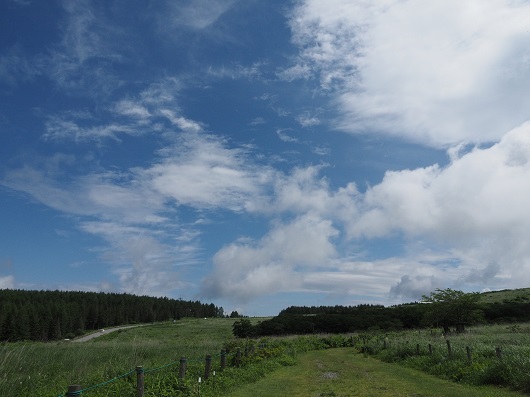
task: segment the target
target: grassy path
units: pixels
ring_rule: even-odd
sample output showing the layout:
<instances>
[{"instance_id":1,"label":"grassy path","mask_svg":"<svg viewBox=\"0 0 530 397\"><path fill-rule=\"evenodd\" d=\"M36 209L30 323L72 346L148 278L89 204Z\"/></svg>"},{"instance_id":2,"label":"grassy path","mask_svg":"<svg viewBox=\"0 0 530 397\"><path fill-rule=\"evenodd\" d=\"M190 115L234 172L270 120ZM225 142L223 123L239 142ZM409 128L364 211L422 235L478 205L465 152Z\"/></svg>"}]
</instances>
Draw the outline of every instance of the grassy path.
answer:
<instances>
[{"instance_id":1,"label":"grassy path","mask_svg":"<svg viewBox=\"0 0 530 397\"><path fill-rule=\"evenodd\" d=\"M299 357L299 364L292 367L285 367L269 375L265 378L253 384L247 385L225 397L279 397L283 396L296 397L354 396L369 397L403 396L412 397L489 397L514 397L523 395L505 390L491 387L473 387L442 380L424 373L397 365L385 363L355 353L350 349L330 349L330 350L310 352Z\"/></svg>"}]
</instances>

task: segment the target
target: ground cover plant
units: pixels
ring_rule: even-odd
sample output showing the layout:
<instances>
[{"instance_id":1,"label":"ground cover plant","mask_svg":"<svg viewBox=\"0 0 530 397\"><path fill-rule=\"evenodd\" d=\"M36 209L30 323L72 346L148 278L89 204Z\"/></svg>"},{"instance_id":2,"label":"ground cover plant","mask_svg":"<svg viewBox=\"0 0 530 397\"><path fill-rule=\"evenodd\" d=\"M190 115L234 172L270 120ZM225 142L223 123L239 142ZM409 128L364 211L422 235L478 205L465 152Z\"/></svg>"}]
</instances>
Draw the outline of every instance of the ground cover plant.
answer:
<instances>
[{"instance_id":1,"label":"ground cover plant","mask_svg":"<svg viewBox=\"0 0 530 397\"><path fill-rule=\"evenodd\" d=\"M310 350L341 346L352 342L350 337L336 335L325 337L318 336L257 339L235 339L232 334L233 319L216 318L212 319L188 319L117 331L85 343L66 342L5 344L0 347L0 388L3 396L63 396L69 384L79 384L83 387L97 385L119 377L120 378L103 386L82 393L90 397L135 395L135 367L141 365L145 370L146 383L145 396L205 396L215 396L222 392L256 380L279 367L296 363L296 355ZM207 381L197 382L204 374L205 357L208 353L212 355L212 370L217 372ZM182 356L187 357L187 372L184 380L178 380L179 362ZM221 350L227 350L228 367L221 374L219 370ZM242 351L240 366L235 366L237 347Z\"/></svg>"},{"instance_id":2,"label":"ground cover plant","mask_svg":"<svg viewBox=\"0 0 530 397\"><path fill-rule=\"evenodd\" d=\"M236 338L232 335L234 319L218 318L212 319L192 318L117 331L88 342L13 343L0 345L0 388L3 396L63 396L68 384L81 384L83 388L114 380L106 385L83 392L83 396L93 397L112 396L135 396L136 375L134 370L137 365L143 365L146 381L145 396L213 396L226 395L264 378L303 369L308 352L320 351L311 357L317 357L326 350L327 358L344 363L344 369L330 369L323 372L343 374L337 388L322 389L321 395L351 395L343 390L352 390L353 384L341 382L351 368L360 366L359 360L371 356L387 362L390 367L381 367L399 377L398 367L424 371L442 378L476 387L485 383L528 392L530 345L530 324L523 324L470 327L469 332L443 337L440 329L393 332L374 331L354 334L332 335L319 335L255 338ZM212 354L212 374L208 380L203 380L206 354ZM178 380L179 360L183 355L187 358L187 372L184 380ZM220 371L221 350L225 350L228 365L224 371ZM358 385L361 380L352 371L350 380ZM448 357L446 339L451 342L452 356ZM358 371L365 371L377 365L371 361L369 366ZM237 348L241 350L241 362L237 363ZM366 394L358 393L352 395L385 395L370 393L366 388ZM470 347L472 361L468 359L466 347ZM502 359L497 357L496 347L500 347ZM264 319L249 319L253 324ZM331 351L337 351L337 357L330 356ZM335 348L346 348L342 354ZM392 396L391 389L384 392Z\"/></svg>"},{"instance_id":3,"label":"ground cover plant","mask_svg":"<svg viewBox=\"0 0 530 397\"><path fill-rule=\"evenodd\" d=\"M297 366L283 367L254 383L241 386L222 397L267 397L274 396L278 397L337 396L393 397L400 396L433 397L516 397L522 394L493 387L481 387L459 384L434 377L419 371L399 365L391 364L357 353L353 348L339 348L322 351L314 351L299 355Z\"/></svg>"},{"instance_id":4,"label":"ground cover plant","mask_svg":"<svg viewBox=\"0 0 530 397\"><path fill-rule=\"evenodd\" d=\"M218 352L226 341L231 339L231 327L234 320L226 319L204 319L184 319L175 323L170 322L118 331L84 343L62 342L39 343L35 342L25 343L19 342L0 346L0 389L13 396L38 395L58 395L65 392L67 384L93 385L125 373L139 365L149 368L154 368L174 361L183 356L195 358ZM93 390L91 396L106 395Z\"/></svg>"},{"instance_id":5,"label":"ground cover plant","mask_svg":"<svg viewBox=\"0 0 530 397\"><path fill-rule=\"evenodd\" d=\"M443 334L439 329L395 332L391 333L366 333L359 336L358 347L363 353L372 355L386 362L398 363L447 379L472 385L494 385L508 388L530 394L530 323L523 324L478 326L469 328L468 332L460 333Z\"/></svg>"}]
</instances>

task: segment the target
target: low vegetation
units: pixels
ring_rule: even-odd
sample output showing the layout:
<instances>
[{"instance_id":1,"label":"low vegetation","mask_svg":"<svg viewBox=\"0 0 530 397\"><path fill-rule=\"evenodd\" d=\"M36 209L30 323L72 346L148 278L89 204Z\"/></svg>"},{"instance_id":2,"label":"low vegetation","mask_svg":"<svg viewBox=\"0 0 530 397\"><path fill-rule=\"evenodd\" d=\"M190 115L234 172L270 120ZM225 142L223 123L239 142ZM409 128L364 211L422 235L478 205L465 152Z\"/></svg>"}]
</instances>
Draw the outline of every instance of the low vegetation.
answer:
<instances>
[{"instance_id":1,"label":"low vegetation","mask_svg":"<svg viewBox=\"0 0 530 397\"><path fill-rule=\"evenodd\" d=\"M200 388L200 396L216 396L220 393L257 380L266 374L283 366L296 364L296 355L306 351L343 346L351 343L351 338L337 335L329 336L293 337L277 339L241 340L234 339L232 335L232 319L221 318L217 319L183 319L175 323L172 322L117 331L85 343L63 342L41 343L11 343L0 346L0 389L4 396L60 396L64 394L69 384L80 384L83 388L99 385L115 378L119 379L83 393L91 397L134 395L136 376L134 369L138 366L144 367L146 381L145 396L197 396ZM204 377L205 357L208 353L213 356L212 370L217 372L207 381L198 382L199 377ZM187 357L187 372L184 380L178 379L180 357ZM220 350L227 350L227 368L220 373ZM236 361L237 348L241 349L242 355L240 363Z\"/></svg>"},{"instance_id":2,"label":"low vegetation","mask_svg":"<svg viewBox=\"0 0 530 397\"><path fill-rule=\"evenodd\" d=\"M264 378L254 383L240 386L229 394L223 394L223 397L261 397L280 396L296 397L319 396L366 396L389 397L401 396L444 397L511 397L522 396L518 393L493 387L481 387L459 384L440 379L407 367L385 363L375 359L358 354L353 348L340 348L309 352L300 356L296 366L286 367L281 368Z\"/></svg>"},{"instance_id":3,"label":"low vegetation","mask_svg":"<svg viewBox=\"0 0 530 397\"><path fill-rule=\"evenodd\" d=\"M80 384L89 397L116 396L135 396L136 368L141 366L145 377L145 396L211 396L226 395L257 381L271 374L299 373L297 368L307 366L308 357L327 357L330 361L343 360L344 369L323 372L332 380L339 376L334 388L319 391L320 395L343 395L356 386L359 395L395 395L406 394L435 395L423 392L420 384L414 393L409 391L415 375L410 375L410 382L403 380L404 389L360 392L359 386L369 388L371 383L352 375L350 380L345 380L347 371L363 371L369 367L388 372L386 377L406 376L407 371L419 371L474 388L491 385L530 394L530 323L521 322L529 313L522 310L528 303L519 293L515 298L499 300L483 305L477 295L471 296L450 290L439 290L424 299L431 299L430 303L405 305L392 308L365 305L356 307L316 308L317 313L311 313L311 308L290 308L276 318L187 318L106 333L89 342L77 343L72 341L26 342L4 343L0 345L0 388L3 396L63 396L69 384ZM392 318L382 318L381 313L388 309L400 314L402 323L419 321L438 327L406 330L395 325L384 327L385 321L393 322ZM488 312L500 306L507 309L500 321L506 321L513 316L520 322L470 326L472 322L488 322ZM258 336L255 330L268 328L282 335L297 328L307 335ZM211 355L213 364L209 379L204 379L206 355ZM184 379L179 378L180 360L186 357L187 369ZM322 333L322 326L330 332L344 331L340 334ZM271 324L283 324L284 328L270 328ZM373 358L389 366L378 367ZM346 350L333 349L337 353L323 352L331 348L342 348ZM228 365L222 370L221 357ZM252 395L266 395L255 390ZM364 361L367 368L359 368ZM273 390L269 384L265 390ZM361 320L352 324L353 319Z\"/></svg>"},{"instance_id":4,"label":"low vegetation","mask_svg":"<svg viewBox=\"0 0 530 397\"><path fill-rule=\"evenodd\" d=\"M305 382L324 387L320 395L343 395L342 391L355 389L362 395L392 395L392 386L395 392L411 389L415 376L399 370L397 366L421 371L449 380L475 387L482 385L496 385L527 392L530 378L530 324L523 324L471 327L467 333L451 335L452 357L448 357L446 340L439 330L389 332L375 331L354 334L293 336L277 338L237 339L232 336L234 319L189 319L113 332L89 342L11 343L0 346L0 388L3 396L63 396L68 384L80 384L85 388L113 380L109 383L82 393L89 397L116 396L135 396L135 367L141 365L145 371L145 396L213 396L226 395L248 389L244 386L283 372L307 377L293 366L304 368L308 360L331 360L342 365L339 369L328 368L321 373L328 373L330 379ZM388 390L368 390L375 384L368 379L359 378L359 374L384 370L373 361L366 361L369 356L392 364L384 369L386 375L374 373L369 377L386 378L409 376L400 383L377 383ZM199 383L199 377L204 377L204 363L206 354L212 354L215 374ZM188 367L185 380L178 379L179 361L182 356L187 358ZM227 350L227 368L220 372L220 350ZM323 351L332 348L346 348L335 353ZM471 347L472 356L470 363L465 346ZM427 387L427 378L422 385L417 385L419 392ZM238 347L242 352L239 364L236 354ZM340 374L340 380L333 380L332 372ZM501 349L502 358L497 358L496 347ZM247 319L255 324L265 319ZM462 391L460 395L474 395Z\"/></svg>"},{"instance_id":5,"label":"low vegetation","mask_svg":"<svg viewBox=\"0 0 530 397\"><path fill-rule=\"evenodd\" d=\"M530 394L530 324L496 325L473 327L464 333L455 333L445 336L438 330L401 331L403 332L362 334L358 337L358 349L364 353L386 362L398 363L407 367L417 369L442 378L471 385L495 385Z\"/></svg>"}]
</instances>

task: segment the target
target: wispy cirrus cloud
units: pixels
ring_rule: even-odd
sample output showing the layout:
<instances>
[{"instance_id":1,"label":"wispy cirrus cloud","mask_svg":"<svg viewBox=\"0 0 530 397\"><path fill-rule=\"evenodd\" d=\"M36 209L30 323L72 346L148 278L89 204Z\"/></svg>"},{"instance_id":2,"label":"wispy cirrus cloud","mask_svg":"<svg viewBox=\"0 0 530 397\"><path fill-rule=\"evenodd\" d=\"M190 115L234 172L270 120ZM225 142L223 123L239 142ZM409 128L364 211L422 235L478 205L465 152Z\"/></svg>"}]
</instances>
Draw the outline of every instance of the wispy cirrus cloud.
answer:
<instances>
[{"instance_id":1,"label":"wispy cirrus cloud","mask_svg":"<svg viewBox=\"0 0 530 397\"><path fill-rule=\"evenodd\" d=\"M169 15L170 21L173 26L185 26L189 28L201 30L207 28L213 24L236 3L236 0L223 0L219 1L203 0L194 0L175 3L170 2L170 9L171 11Z\"/></svg>"},{"instance_id":2,"label":"wispy cirrus cloud","mask_svg":"<svg viewBox=\"0 0 530 397\"><path fill-rule=\"evenodd\" d=\"M180 276L182 266L192 266L197 264L203 254L200 245L200 222L181 222L178 217L187 209L233 211L252 211L270 177L268 168L255 166L246 149L229 148L223 139L184 127L175 142L159 151L158 161L146 167L135 167L125 171L101 171L65 179L58 162L71 164L80 161L68 156L52 159L42 159L41 165L28 165L6 172L1 181L1 185L26 194L45 205L78 220L80 230L100 238L104 243L99 249L101 259L112 266L112 272L119 280L119 288L128 292L144 294L163 294L182 286L190 286ZM173 123L166 128L173 128Z\"/></svg>"}]
</instances>

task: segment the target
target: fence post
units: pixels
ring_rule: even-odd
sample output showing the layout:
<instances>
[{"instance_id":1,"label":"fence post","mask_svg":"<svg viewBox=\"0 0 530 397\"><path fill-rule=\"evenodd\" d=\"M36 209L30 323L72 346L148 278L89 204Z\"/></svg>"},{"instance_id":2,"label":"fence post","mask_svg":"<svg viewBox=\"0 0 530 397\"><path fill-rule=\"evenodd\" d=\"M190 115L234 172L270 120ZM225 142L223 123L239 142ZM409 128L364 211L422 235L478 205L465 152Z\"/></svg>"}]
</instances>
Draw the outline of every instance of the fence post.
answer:
<instances>
[{"instance_id":1,"label":"fence post","mask_svg":"<svg viewBox=\"0 0 530 397\"><path fill-rule=\"evenodd\" d=\"M144 371L142 366L138 366L136 367L137 381L137 397L143 397L144 395Z\"/></svg>"},{"instance_id":2,"label":"fence post","mask_svg":"<svg viewBox=\"0 0 530 397\"><path fill-rule=\"evenodd\" d=\"M209 378L211 370L212 361L212 357L211 355L207 355L205 361L205 366L204 379L206 380Z\"/></svg>"},{"instance_id":3,"label":"fence post","mask_svg":"<svg viewBox=\"0 0 530 397\"><path fill-rule=\"evenodd\" d=\"M472 363L472 352L470 347L468 346L466 346L466 352L469 365L470 364Z\"/></svg>"},{"instance_id":4,"label":"fence post","mask_svg":"<svg viewBox=\"0 0 530 397\"><path fill-rule=\"evenodd\" d=\"M66 395L66 396L70 397L71 396L78 396L82 393L79 392L82 390L80 385L69 385L68 388Z\"/></svg>"},{"instance_id":5,"label":"fence post","mask_svg":"<svg viewBox=\"0 0 530 397\"><path fill-rule=\"evenodd\" d=\"M420 344L416 344L416 355L418 355L419 357L420 353Z\"/></svg>"},{"instance_id":6,"label":"fence post","mask_svg":"<svg viewBox=\"0 0 530 397\"><path fill-rule=\"evenodd\" d=\"M180 361L179 374L179 379L184 379L186 372L186 359L185 357L181 357Z\"/></svg>"},{"instance_id":7,"label":"fence post","mask_svg":"<svg viewBox=\"0 0 530 397\"><path fill-rule=\"evenodd\" d=\"M449 339L446 340L448 352L448 357L451 358L452 356L452 351L451 344Z\"/></svg>"},{"instance_id":8,"label":"fence post","mask_svg":"<svg viewBox=\"0 0 530 397\"><path fill-rule=\"evenodd\" d=\"M502 350L500 347L496 347L495 349L497 358L500 359L504 358L503 357Z\"/></svg>"},{"instance_id":9,"label":"fence post","mask_svg":"<svg viewBox=\"0 0 530 397\"><path fill-rule=\"evenodd\" d=\"M220 370L223 371L226 367L226 350L221 350L221 357Z\"/></svg>"},{"instance_id":10,"label":"fence post","mask_svg":"<svg viewBox=\"0 0 530 397\"><path fill-rule=\"evenodd\" d=\"M241 349L239 348L237 348L236 359L236 365L239 366L241 365Z\"/></svg>"},{"instance_id":11,"label":"fence post","mask_svg":"<svg viewBox=\"0 0 530 397\"><path fill-rule=\"evenodd\" d=\"M428 345L429 355L432 355L433 354L433 350L432 345L430 342Z\"/></svg>"}]
</instances>

